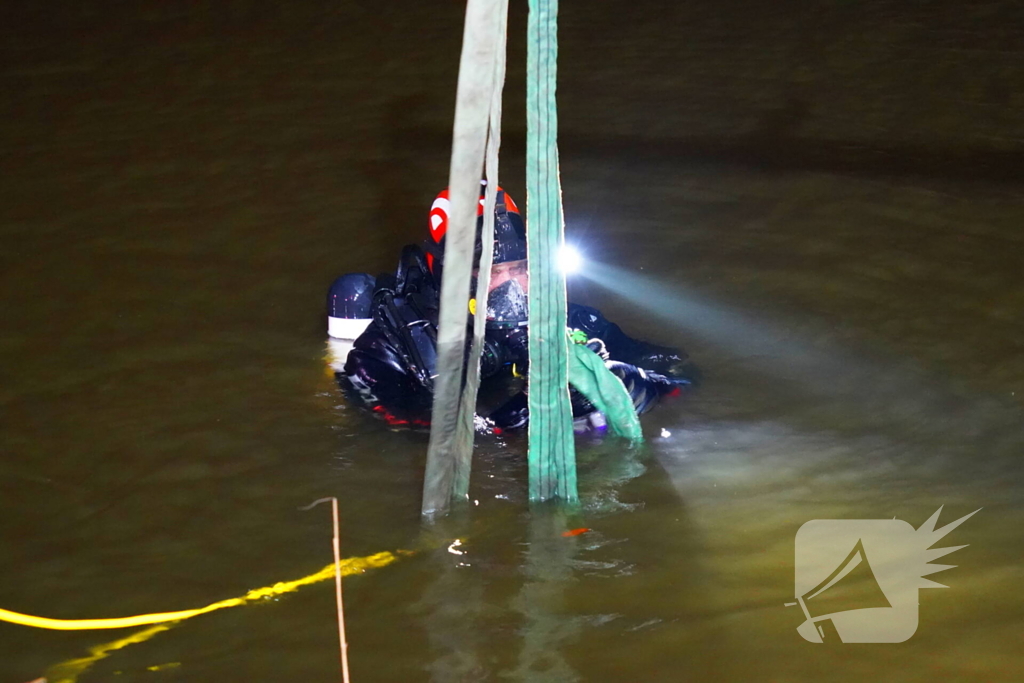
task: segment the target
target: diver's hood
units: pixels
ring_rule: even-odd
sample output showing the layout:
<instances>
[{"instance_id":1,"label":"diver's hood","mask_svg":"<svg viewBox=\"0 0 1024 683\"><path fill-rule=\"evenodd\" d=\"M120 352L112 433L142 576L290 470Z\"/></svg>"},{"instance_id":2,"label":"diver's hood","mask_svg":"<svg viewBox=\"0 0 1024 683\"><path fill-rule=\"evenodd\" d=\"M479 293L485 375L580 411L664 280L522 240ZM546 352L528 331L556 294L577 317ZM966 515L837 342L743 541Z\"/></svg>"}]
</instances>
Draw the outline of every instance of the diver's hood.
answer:
<instances>
[{"instance_id":1,"label":"diver's hood","mask_svg":"<svg viewBox=\"0 0 1024 683\"><path fill-rule=\"evenodd\" d=\"M509 280L489 292L487 303L487 327L514 327L524 325L528 322L528 301L527 294L517 280Z\"/></svg>"},{"instance_id":2,"label":"diver's hood","mask_svg":"<svg viewBox=\"0 0 1024 683\"><path fill-rule=\"evenodd\" d=\"M518 212L508 211L505 201L504 192L500 192L495 210L494 233L493 264L496 264L526 259L528 257L525 226L521 216Z\"/></svg>"},{"instance_id":3,"label":"diver's hood","mask_svg":"<svg viewBox=\"0 0 1024 683\"><path fill-rule=\"evenodd\" d=\"M492 264L498 264L507 262L528 259L525 225L521 216L518 212L508 210L504 191L500 191L497 197L493 230L493 239ZM482 249L483 215L477 218L475 253L475 260L479 261Z\"/></svg>"}]
</instances>

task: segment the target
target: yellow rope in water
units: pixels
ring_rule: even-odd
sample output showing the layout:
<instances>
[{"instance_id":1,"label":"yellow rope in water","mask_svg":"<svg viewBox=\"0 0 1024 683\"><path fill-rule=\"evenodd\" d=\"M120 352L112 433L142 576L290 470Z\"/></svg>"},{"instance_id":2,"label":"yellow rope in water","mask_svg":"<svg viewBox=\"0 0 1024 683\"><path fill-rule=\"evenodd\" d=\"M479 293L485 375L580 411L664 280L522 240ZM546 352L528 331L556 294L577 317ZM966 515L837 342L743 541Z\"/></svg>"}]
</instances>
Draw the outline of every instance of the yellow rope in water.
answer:
<instances>
[{"instance_id":1,"label":"yellow rope in water","mask_svg":"<svg viewBox=\"0 0 1024 683\"><path fill-rule=\"evenodd\" d=\"M181 611L147 614L121 618L68 620L39 617L0 609L0 621L38 628L57 630L85 630L122 628L163 623L182 620L221 609L240 605L297 590L303 586L335 578L335 565L331 564L318 572L294 581L280 582L268 587L251 590L242 597L223 600L201 608ZM394 553L387 551L368 556L344 559L339 563L342 575L361 573L367 569L383 567L413 552L400 550Z\"/></svg>"},{"instance_id":2,"label":"yellow rope in water","mask_svg":"<svg viewBox=\"0 0 1024 683\"><path fill-rule=\"evenodd\" d=\"M50 683L76 683L79 676L90 668L94 663L127 646L147 641L156 635L171 628L175 622L219 609L235 606L295 591L303 586L334 578L336 565L344 576L361 573L369 569L387 566L401 558L412 555L413 551L399 550L392 553L387 551L368 556L351 558L329 565L318 572L297 580L276 583L272 586L251 590L242 597L220 601L199 609L108 619L62 620L31 616L0 609L0 620L33 627L62 630L108 629L153 624L157 625L123 638L90 648L88 656L65 661L48 668L44 680Z\"/></svg>"}]
</instances>

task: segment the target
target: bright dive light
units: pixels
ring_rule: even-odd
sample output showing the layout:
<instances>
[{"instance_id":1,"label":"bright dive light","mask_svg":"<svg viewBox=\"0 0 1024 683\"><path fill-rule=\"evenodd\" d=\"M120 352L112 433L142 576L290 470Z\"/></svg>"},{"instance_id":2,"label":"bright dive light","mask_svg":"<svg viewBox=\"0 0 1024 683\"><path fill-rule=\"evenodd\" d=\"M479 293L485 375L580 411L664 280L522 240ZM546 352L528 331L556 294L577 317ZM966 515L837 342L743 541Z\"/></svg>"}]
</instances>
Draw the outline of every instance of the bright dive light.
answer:
<instances>
[{"instance_id":1,"label":"bright dive light","mask_svg":"<svg viewBox=\"0 0 1024 683\"><path fill-rule=\"evenodd\" d=\"M558 254L558 265L565 274L571 274L579 271L582 263L582 259L578 251L572 246L564 243Z\"/></svg>"}]
</instances>

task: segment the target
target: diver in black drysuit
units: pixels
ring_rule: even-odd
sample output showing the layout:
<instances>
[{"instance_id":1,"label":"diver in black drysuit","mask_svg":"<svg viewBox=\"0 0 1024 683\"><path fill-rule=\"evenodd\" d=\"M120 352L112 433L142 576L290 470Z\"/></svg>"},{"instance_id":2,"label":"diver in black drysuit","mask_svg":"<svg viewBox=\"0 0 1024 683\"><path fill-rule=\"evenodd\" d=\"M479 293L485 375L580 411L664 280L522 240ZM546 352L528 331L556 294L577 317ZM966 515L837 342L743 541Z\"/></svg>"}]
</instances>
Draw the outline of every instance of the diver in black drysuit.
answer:
<instances>
[{"instance_id":1,"label":"diver in black drysuit","mask_svg":"<svg viewBox=\"0 0 1024 683\"><path fill-rule=\"evenodd\" d=\"M327 299L330 316L372 319L347 356L343 371L335 372L340 385L347 394L394 425L429 426L436 362L436 335L440 279L448 206L447 189L435 200L430 219L431 237L424 250L412 244L403 249L397 273L372 277L367 274L349 274L336 280ZM489 286L485 343L481 359L481 402L498 406L477 422L478 429L500 431L524 426L528 420L527 400L522 381L528 364L526 298L527 280L525 227L513 200L498 188L495 214L493 266ZM594 308L568 303L567 327L585 334L588 346L603 356L607 367L623 381L639 415L647 411L662 397L694 382L698 373L683 351L632 339ZM570 391L575 431L605 430L604 418L575 388ZM478 211L478 232L482 224L482 205Z\"/></svg>"}]
</instances>

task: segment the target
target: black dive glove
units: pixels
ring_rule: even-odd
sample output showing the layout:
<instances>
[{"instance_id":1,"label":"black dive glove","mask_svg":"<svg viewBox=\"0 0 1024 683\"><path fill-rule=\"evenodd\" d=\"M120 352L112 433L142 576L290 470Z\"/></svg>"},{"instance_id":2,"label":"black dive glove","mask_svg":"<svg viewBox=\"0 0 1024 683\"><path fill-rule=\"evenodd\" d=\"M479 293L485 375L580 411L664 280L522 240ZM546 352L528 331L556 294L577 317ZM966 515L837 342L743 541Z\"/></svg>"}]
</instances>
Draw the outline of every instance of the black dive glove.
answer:
<instances>
[{"instance_id":1,"label":"black dive glove","mask_svg":"<svg viewBox=\"0 0 1024 683\"><path fill-rule=\"evenodd\" d=\"M607 320L596 308L569 303L568 314L568 327L583 331L588 337L601 339L604 343L610 358L622 362L649 370L683 384L697 384L700 376L697 368L682 349L658 345L631 338L624 333L618 325Z\"/></svg>"},{"instance_id":2,"label":"black dive glove","mask_svg":"<svg viewBox=\"0 0 1024 683\"><path fill-rule=\"evenodd\" d=\"M637 366L617 361L606 361L606 367L621 380L631 399L637 414L641 415L650 410L661 396L672 393L682 384L686 384L686 380L678 380L669 378L659 373L651 372Z\"/></svg>"}]
</instances>

